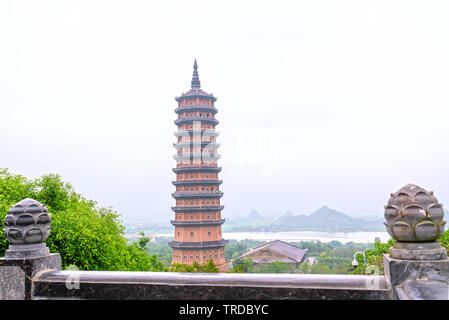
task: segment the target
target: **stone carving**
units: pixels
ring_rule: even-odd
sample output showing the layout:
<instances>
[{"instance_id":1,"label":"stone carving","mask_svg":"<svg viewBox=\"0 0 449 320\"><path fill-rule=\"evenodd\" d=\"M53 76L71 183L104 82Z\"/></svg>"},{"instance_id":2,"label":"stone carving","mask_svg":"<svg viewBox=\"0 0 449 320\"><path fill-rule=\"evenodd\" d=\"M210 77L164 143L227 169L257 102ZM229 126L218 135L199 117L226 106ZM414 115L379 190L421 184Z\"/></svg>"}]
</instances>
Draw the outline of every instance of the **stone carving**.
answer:
<instances>
[{"instance_id":1,"label":"stone carving","mask_svg":"<svg viewBox=\"0 0 449 320\"><path fill-rule=\"evenodd\" d=\"M443 234L446 221L443 220L444 213L443 208L431 191L427 191L420 187L412 184L408 184L392 195L388 203L385 207L385 214L387 231L395 241L394 245L390 250L390 257L398 259L419 260L438 260L447 258L446 249L441 247L440 241L435 241Z\"/></svg>"},{"instance_id":2,"label":"stone carving","mask_svg":"<svg viewBox=\"0 0 449 320\"><path fill-rule=\"evenodd\" d=\"M406 242L421 242L434 241L442 235L446 221L443 220L444 212L442 206L435 197L432 191L428 191L416 185L410 184L392 194L387 206L385 206L385 214L387 230L393 239Z\"/></svg>"},{"instance_id":3,"label":"stone carving","mask_svg":"<svg viewBox=\"0 0 449 320\"><path fill-rule=\"evenodd\" d=\"M51 218L46 207L40 203L32 199L27 198L12 206L5 218L5 226L4 230L7 240L12 244L35 244L44 242L49 236L51 228L50 226Z\"/></svg>"},{"instance_id":4,"label":"stone carving","mask_svg":"<svg viewBox=\"0 0 449 320\"><path fill-rule=\"evenodd\" d=\"M4 232L7 239L10 243L8 250L5 253L5 258L24 258L48 255L50 253L44 242L48 238L51 229L50 225L51 221L50 215L46 207L40 203L32 199L27 198L12 206L5 218L5 225Z\"/></svg>"}]
</instances>

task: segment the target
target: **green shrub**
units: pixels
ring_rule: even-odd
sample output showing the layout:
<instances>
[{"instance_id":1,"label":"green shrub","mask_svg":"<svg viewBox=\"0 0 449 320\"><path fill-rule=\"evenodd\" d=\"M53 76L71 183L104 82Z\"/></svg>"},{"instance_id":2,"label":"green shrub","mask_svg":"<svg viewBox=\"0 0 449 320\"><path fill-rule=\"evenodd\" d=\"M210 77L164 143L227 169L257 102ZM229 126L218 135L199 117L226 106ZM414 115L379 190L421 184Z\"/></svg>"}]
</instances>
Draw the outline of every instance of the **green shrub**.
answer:
<instances>
[{"instance_id":1,"label":"green shrub","mask_svg":"<svg viewBox=\"0 0 449 320\"><path fill-rule=\"evenodd\" d=\"M51 251L61 255L62 266L63 270L72 264L81 270L161 271L165 270L164 265L158 260L156 256L145 253L138 243L129 243L124 236L124 227L118 213L109 208L100 207L95 201L88 200L76 192L70 184L62 181L59 175L53 174L48 174L34 180L29 180L22 176L13 174L6 169L0 169L0 225L3 230L4 218L11 206L26 198L32 198L46 205L51 215L51 225L52 229L49 237L46 242ZM3 256L8 244L2 229L0 235L0 256Z\"/></svg>"}]
</instances>

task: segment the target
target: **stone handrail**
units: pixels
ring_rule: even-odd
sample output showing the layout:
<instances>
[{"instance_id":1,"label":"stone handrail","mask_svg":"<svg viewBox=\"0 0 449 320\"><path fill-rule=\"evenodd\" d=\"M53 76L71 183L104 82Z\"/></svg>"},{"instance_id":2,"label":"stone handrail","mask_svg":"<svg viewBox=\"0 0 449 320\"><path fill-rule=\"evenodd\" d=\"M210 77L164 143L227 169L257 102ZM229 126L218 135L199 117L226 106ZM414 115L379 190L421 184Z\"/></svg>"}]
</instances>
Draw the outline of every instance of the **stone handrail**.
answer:
<instances>
[{"instance_id":1,"label":"stone handrail","mask_svg":"<svg viewBox=\"0 0 449 320\"><path fill-rule=\"evenodd\" d=\"M227 299L232 300L277 299L351 299L390 299L390 289L384 276L351 275L262 274L202 274L163 272L123 272L101 271L46 271L38 274L34 280L33 299L54 299L69 298L92 299L165 299L214 300ZM79 284L76 287L70 283Z\"/></svg>"},{"instance_id":2,"label":"stone handrail","mask_svg":"<svg viewBox=\"0 0 449 320\"><path fill-rule=\"evenodd\" d=\"M203 274L160 272L69 271L61 271L61 256L57 253L50 253L45 243L50 231L51 218L45 206L32 199L23 200L11 208L5 218L4 233L10 244L5 256L0 259L0 299L171 299L245 300L264 299L402 299L412 300L435 299L449 299L449 260L446 250L437 239L442 235L445 225L443 208L432 193L410 184L393 193L385 209L387 231L395 241L389 253L384 255L384 275L328 275L306 274ZM175 211L187 211L222 210L223 206L203 207L171 207ZM183 243L188 245L197 243Z\"/></svg>"}]
</instances>

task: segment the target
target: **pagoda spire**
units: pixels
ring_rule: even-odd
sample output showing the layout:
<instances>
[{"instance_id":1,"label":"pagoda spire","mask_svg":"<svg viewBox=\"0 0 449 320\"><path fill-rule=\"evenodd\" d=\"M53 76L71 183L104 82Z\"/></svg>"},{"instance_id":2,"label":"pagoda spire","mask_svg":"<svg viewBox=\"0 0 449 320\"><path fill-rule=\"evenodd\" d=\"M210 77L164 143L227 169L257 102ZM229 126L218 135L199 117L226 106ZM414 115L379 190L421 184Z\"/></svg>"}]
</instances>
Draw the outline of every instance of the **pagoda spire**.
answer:
<instances>
[{"instance_id":1,"label":"pagoda spire","mask_svg":"<svg viewBox=\"0 0 449 320\"><path fill-rule=\"evenodd\" d=\"M196 59L196 57L194 63L193 67L194 69L191 84L191 88L194 89L199 89L200 87L200 82L198 73L197 69L198 67Z\"/></svg>"}]
</instances>

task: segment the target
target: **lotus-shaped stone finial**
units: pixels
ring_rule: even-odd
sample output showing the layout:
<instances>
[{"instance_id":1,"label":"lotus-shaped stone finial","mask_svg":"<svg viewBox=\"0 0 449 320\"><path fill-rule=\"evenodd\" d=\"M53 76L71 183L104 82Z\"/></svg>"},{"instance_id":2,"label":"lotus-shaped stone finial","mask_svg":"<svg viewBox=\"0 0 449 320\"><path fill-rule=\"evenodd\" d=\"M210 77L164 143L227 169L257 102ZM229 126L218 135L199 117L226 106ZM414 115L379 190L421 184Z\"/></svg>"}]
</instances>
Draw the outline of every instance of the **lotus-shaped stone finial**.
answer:
<instances>
[{"instance_id":1,"label":"lotus-shaped stone finial","mask_svg":"<svg viewBox=\"0 0 449 320\"><path fill-rule=\"evenodd\" d=\"M50 225L51 221L50 215L46 207L40 203L32 199L27 198L12 206L5 218L5 228L3 229L6 237L9 242L14 245L23 244L36 244L44 242L48 237L51 229Z\"/></svg>"},{"instance_id":2,"label":"lotus-shaped stone finial","mask_svg":"<svg viewBox=\"0 0 449 320\"><path fill-rule=\"evenodd\" d=\"M395 193L392 194L390 199L385 207L385 214L387 231L393 239L403 242L423 242L434 241L442 235L446 221L443 220L444 212L442 206L434 196L432 191L428 191L418 186L412 184L408 184Z\"/></svg>"}]
</instances>

